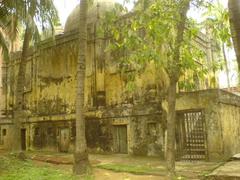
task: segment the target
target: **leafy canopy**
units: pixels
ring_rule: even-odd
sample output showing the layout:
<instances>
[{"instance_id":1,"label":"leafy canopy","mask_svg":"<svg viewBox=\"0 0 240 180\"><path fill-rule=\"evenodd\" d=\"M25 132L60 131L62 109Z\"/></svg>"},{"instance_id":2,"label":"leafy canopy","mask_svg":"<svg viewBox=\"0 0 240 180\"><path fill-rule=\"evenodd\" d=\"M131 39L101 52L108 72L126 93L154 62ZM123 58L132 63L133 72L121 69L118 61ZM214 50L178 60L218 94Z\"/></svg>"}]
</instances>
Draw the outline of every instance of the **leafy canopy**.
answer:
<instances>
[{"instance_id":1,"label":"leafy canopy","mask_svg":"<svg viewBox=\"0 0 240 180\"><path fill-rule=\"evenodd\" d=\"M13 0L2 0L0 3L0 17L1 15L0 24L0 47L2 47L4 54L8 53L8 48L10 43L14 42L21 34L21 29L25 29L27 25L32 29L33 33L33 38L34 42L40 41L40 35L39 30L44 31L47 29L54 29L54 25L58 20L58 16L57 11L54 5L52 0L17 0L19 1Z\"/></svg>"},{"instance_id":2,"label":"leafy canopy","mask_svg":"<svg viewBox=\"0 0 240 180\"><path fill-rule=\"evenodd\" d=\"M144 1L138 1L132 11L128 12L126 7L119 5L117 5L115 10L106 14L106 21L102 24L103 32L108 32L108 36L112 38L107 50L115 52L118 56L120 67L123 72L127 72L131 71L130 81L134 80L133 76L137 74L141 73L145 70L149 63L154 63L156 71L158 77L160 77L159 81L165 89L167 88L169 81L169 77L177 73L178 78L187 74L190 78L188 83L192 83L190 87L194 86L193 76L197 76L197 78L201 79L205 78L209 68L205 65L203 60L204 56L204 52L200 49L198 44L195 41L196 37L200 34L200 30L199 26L194 19L188 18L184 34L183 42L180 48L180 60L177 62L174 61L174 50L177 46L176 41L177 32L178 28L177 25L180 19L179 12L181 5L180 1L170 0L152 0L149 4ZM199 1L193 1L195 4L203 3ZM160 78L164 76L164 80ZM185 87L184 83L181 84Z\"/></svg>"}]
</instances>

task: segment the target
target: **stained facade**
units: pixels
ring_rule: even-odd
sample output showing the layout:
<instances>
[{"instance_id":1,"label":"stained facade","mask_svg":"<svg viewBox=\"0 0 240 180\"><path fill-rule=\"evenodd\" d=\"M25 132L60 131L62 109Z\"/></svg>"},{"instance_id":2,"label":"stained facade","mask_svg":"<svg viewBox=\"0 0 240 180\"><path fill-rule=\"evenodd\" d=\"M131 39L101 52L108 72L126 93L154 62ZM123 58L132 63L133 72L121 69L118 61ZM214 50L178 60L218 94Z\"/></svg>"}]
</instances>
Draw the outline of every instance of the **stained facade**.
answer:
<instances>
[{"instance_id":1,"label":"stained facade","mask_svg":"<svg viewBox=\"0 0 240 180\"><path fill-rule=\"evenodd\" d=\"M166 120L161 95L161 86L150 62L144 73L136 77L136 88L132 93L127 90L128 73L120 73L117 57L110 52L104 51L110 39L97 36L98 25L105 9L113 5L112 1L106 0L95 4L89 11L88 36L85 91L86 123L86 130L87 142L90 152L128 153L137 155L164 156L166 132ZM76 8L69 17L63 34L57 35L55 41L47 40L41 42L38 47L32 48L28 53L26 80L25 85L24 102L26 118L22 124L22 148L28 150L49 150L65 152L72 152L74 148L75 134L75 106L76 70L78 54L78 18L79 7ZM221 113L224 117L228 107L231 112L234 108L238 113L233 121L238 121L239 115L239 104L219 105L221 111L217 112L210 106L212 94L207 92L202 96L200 92L194 95L186 94L180 97L177 103L177 108L180 113L185 110L195 109L197 113L203 113L206 125L201 131L205 132L203 142L195 146L204 146L204 159L218 159L224 151L229 151L228 155L232 153L228 148L216 150L224 145L217 144L221 134L227 137L227 130L220 129L219 123L228 123L218 118ZM20 52L14 52L10 62L2 67L3 83L3 95L4 99L3 116L0 121L1 141L5 148L10 148L10 132L11 120L13 116L14 95ZM214 48L206 37L199 36L196 42L206 52L206 61L211 62L216 55ZM186 132L177 136L185 136L185 140L179 139L179 145L182 140L182 146L177 146L181 158L189 155L189 147L186 136L190 135ZM201 84L201 89L211 88L211 83L206 79ZM191 126L197 126L200 115L196 114L197 121ZM187 129L193 137L193 128ZM217 96L213 104L218 106ZM229 94L230 99L236 97ZM179 125L183 127L187 123L183 123ZM211 127L211 120L215 122ZM189 115L180 115L180 117ZM212 128L210 132L208 127Z\"/></svg>"}]
</instances>

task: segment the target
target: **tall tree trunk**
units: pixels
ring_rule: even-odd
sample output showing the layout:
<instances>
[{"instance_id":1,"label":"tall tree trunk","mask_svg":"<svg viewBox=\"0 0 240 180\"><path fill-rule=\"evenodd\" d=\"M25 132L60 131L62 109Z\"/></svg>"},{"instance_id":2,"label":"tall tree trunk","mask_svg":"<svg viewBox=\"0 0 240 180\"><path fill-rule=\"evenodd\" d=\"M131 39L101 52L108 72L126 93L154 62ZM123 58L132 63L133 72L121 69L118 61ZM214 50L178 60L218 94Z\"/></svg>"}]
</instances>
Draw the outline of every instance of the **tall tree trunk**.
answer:
<instances>
[{"instance_id":1,"label":"tall tree trunk","mask_svg":"<svg viewBox=\"0 0 240 180\"><path fill-rule=\"evenodd\" d=\"M168 106L167 121L167 146L166 155L167 167L170 178L175 175L175 122L176 120L175 115L176 93L176 81L172 80L171 79L168 91L168 99L167 97L168 102Z\"/></svg>"},{"instance_id":2,"label":"tall tree trunk","mask_svg":"<svg viewBox=\"0 0 240 180\"><path fill-rule=\"evenodd\" d=\"M80 26L79 33L79 55L77 67L77 86L76 107L76 144L74 156L74 161L73 172L76 174L85 174L90 166L88 156L86 140L85 131L85 127L84 106L84 95L85 73L86 52L87 46L87 16L88 4L87 0L81 0L80 5L80 17L79 22Z\"/></svg>"},{"instance_id":3,"label":"tall tree trunk","mask_svg":"<svg viewBox=\"0 0 240 180\"><path fill-rule=\"evenodd\" d=\"M170 81L170 85L168 89L168 103L167 124L167 149L166 156L168 175L171 180L175 174L175 138L176 140L175 134L175 130L176 112L175 108L176 102L176 86L180 76L180 69L179 65L180 59L180 52L183 41L183 39L185 28L187 17L187 13L189 9L191 0L182 0L179 5L179 20L177 23L176 27L177 31L176 40L172 62L170 62L170 67L169 73Z\"/></svg>"},{"instance_id":4,"label":"tall tree trunk","mask_svg":"<svg viewBox=\"0 0 240 180\"><path fill-rule=\"evenodd\" d=\"M233 41L234 49L236 54L238 65L238 71L240 71L240 1L238 0L230 0L228 1L228 5L230 20L230 24L232 37Z\"/></svg>"},{"instance_id":5,"label":"tall tree trunk","mask_svg":"<svg viewBox=\"0 0 240 180\"><path fill-rule=\"evenodd\" d=\"M222 43L222 50L225 66L227 79L228 89L230 88L230 77L229 74L230 76L229 71L228 62L226 54L225 45L226 44Z\"/></svg>"},{"instance_id":6,"label":"tall tree trunk","mask_svg":"<svg viewBox=\"0 0 240 180\"><path fill-rule=\"evenodd\" d=\"M26 70L27 54L32 35L32 31L28 23L26 26L24 37L23 45L22 49L22 53L19 65L19 70L17 78L16 90L15 95L15 105L14 109L13 126L13 132L12 151L15 152L20 152L21 150L21 124L24 118L24 87Z\"/></svg>"}]
</instances>

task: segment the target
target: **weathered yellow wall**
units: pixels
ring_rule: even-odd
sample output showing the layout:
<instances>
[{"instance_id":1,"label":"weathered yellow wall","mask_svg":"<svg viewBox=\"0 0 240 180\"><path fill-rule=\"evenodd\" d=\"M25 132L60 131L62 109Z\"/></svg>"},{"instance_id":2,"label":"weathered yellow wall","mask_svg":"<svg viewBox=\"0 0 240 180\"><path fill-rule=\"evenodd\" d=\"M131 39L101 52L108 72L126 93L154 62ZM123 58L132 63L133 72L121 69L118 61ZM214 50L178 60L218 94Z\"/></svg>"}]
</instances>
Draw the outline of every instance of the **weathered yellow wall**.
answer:
<instances>
[{"instance_id":1,"label":"weathered yellow wall","mask_svg":"<svg viewBox=\"0 0 240 180\"><path fill-rule=\"evenodd\" d=\"M39 47L29 53L26 76L26 92L24 95L26 108L31 116L43 116L67 114L74 114L75 109L76 85L76 70L78 55L78 32L71 32L56 36L55 41L46 40L40 43ZM116 57L112 57L110 52L105 51L108 40L100 38L95 35L94 24L90 24L89 27L87 54L86 69L85 96L85 106L89 109L100 106L105 104L99 104L99 99L105 99L106 105L109 106L118 105L124 103L129 103L155 100L158 92L167 87L167 75L161 72L162 70L156 69L154 63L150 62L146 67L144 72L135 76L135 90L131 92L127 88L129 73L121 74L118 66L120 62ZM11 115L14 102L14 94L17 76L18 68L17 64L21 54L19 52L14 55L11 61L8 65L7 81L7 109ZM206 43L204 39L201 43Z\"/></svg>"},{"instance_id":2,"label":"weathered yellow wall","mask_svg":"<svg viewBox=\"0 0 240 180\"><path fill-rule=\"evenodd\" d=\"M34 98L37 103L37 113L45 115L56 114L63 114L67 112L70 113L74 111L75 98L76 70L76 55L78 50L76 41L71 42L64 43L60 45L62 46L49 47L42 49L36 63L37 68L36 73L37 78L36 80L36 84L33 88L35 93L31 93L32 98ZM88 89L85 90L88 92Z\"/></svg>"},{"instance_id":3,"label":"weathered yellow wall","mask_svg":"<svg viewBox=\"0 0 240 180\"><path fill-rule=\"evenodd\" d=\"M1 140L2 146L6 149L11 149L12 145L11 147L11 142L10 140L12 136L11 135L11 124L4 124L6 125L1 125ZM6 130L6 134L7 135L3 136L3 132L4 128Z\"/></svg>"},{"instance_id":4,"label":"weathered yellow wall","mask_svg":"<svg viewBox=\"0 0 240 180\"><path fill-rule=\"evenodd\" d=\"M0 49L0 118L1 118L4 108L4 97L3 93L2 78L2 69L3 59L2 54Z\"/></svg>"},{"instance_id":5,"label":"weathered yellow wall","mask_svg":"<svg viewBox=\"0 0 240 180\"><path fill-rule=\"evenodd\" d=\"M221 104L219 110L221 119L222 127L222 136L221 140L223 144L223 150L224 154L228 159L229 155L233 155L239 153L240 151L240 107L227 104Z\"/></svg>"},{"instance_id":6,"label":"weathered yellow wall","mask_svg":"<svg viewBox=\"0 0 240 180\"><path fill-rule=\"evenodd\" d=\"M30 111L33 116L37 114L40 115L65 114L65 113L70 114L74 112L75 106L75 94L77 56L78 51L77 40L75 37L75 39L65 42L54 45L50 45L46 44L42 45L40 49L35 53L31 55L27 63L26 82L26 91L24 95L26 108ZM8 72L8 102L7 102L9 110L12 110L12 106L14 99L14 94L18 65L17 67L19 56L16 56L9 65ZM89 64L91 61L90 57L88 57L87 64L87 72L85 88L86 91L85 96L85 104L92 107L92 100L91 102L92 95L90 95L91 92L92 72L90 72ZM92 44L88 45L91 46Z\"/></svg>"}]
</instances>

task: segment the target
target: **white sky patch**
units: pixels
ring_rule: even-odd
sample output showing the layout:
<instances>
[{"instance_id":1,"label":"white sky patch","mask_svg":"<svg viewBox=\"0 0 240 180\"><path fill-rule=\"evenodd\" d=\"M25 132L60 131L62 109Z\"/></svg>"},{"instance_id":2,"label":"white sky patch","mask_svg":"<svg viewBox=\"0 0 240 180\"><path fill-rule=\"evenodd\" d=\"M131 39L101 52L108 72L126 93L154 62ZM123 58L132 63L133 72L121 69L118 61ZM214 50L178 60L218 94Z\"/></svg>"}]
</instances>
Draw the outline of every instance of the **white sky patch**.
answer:
<instances>
[{"instance_id":1,"label":"white sky patch","mask_svg":"<svg viewBox=\"0 0 240 180\"><path fill-rule=\"evenodd\" d=\"M64 28L65 23L67 19L67 18L72 11L77 5L78 3L79 5L80 0L54 0L54 3L58 11L59 16L60 20L61 23Z\"/></svg>"},{"instance_id":2,"label":"white sky patch","mask_svg":"<svg viewBox=\"0 0 240 180\"><path fill-rule=\"evenodd\" d=\"M80 2L80 0L54 0L54 3L59 13L60 21L63 28L69 15L72 11ZM237 83L237 76L236 65L236 61L232 61L235 59L235 55L233 50L228 50L227 55L230 58L229 65L231 81L231 86L235 86ZM195 8L189 10L188 16L189 16L200 21L201 17L201 11L199 11ZM227 87L227 83L225 70L219 73L219 79L220 87ZM221 2L226 8L228 2L227 0L214 0ZM133 6L133 4L134 0L130 0L130 4L129 2L127 6L130 10ZM125 2L123 1L125 0L116 0L116 2L121 3Z\"/></svg>"},{"instance_id":3,"label":"white sky patch","mask_svg":"<svg viewBox=\"0 0 240 180\"><path fill-rule=\"evenodd\" d=\"M68 17L73 10L80 2L80 0L54 0L54 3L58 11L60 20L62 26L64 27L66 21ZM116 0L116 2L121 3L125 2L123 1L125 0ZM133 3L129 3L128 7L131 8L133 5Z\"/></svg>"},{"instance_id":4,"label":"white sky patch","mask_svg":"<svg viewBox=\"0 0 240 180\"><path fill-rule=\"evenodd\" d=\"M67 18L72 11L80 2L80 0L54 0L54 3L59 13L60 21L62 25L63 26L64 26L67 19ZM190 10L190 13L189 13L191 17L196 17L194 18L199 19L201 15L201 13L200 13L194 9L195 10ZM127 5L130 10L133 6L133 4L134 0L130 0L130 4L129 2L128 5ZM218 0L226 7L227 7L227 0ZM116 2L120 3L124 3L124 0L116 0Z\"/></svg>"}]
</instances>

